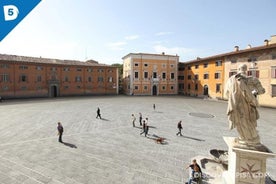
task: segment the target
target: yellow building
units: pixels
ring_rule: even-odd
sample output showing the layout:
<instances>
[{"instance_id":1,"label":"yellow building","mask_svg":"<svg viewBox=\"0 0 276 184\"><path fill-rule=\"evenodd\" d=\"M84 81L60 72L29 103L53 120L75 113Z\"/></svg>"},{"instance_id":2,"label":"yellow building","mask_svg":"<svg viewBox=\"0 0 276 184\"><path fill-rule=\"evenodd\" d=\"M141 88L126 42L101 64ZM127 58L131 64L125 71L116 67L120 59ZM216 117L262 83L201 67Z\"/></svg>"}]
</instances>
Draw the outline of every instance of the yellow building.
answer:
<instances>
[{"instance_id":1,"label":"yellow building","mask_svg":"<svg viewBox=\"0 0 276 184\"><path fill-rule=\"evenodd\" d=\"M209 57L204 59L198 58L196 60L184 63L184 76L184 86L183 93L189 96L196 96L203 97L203 96L207 97L222 98L223 90L224 73L223 66L223 58L221 57Z\"/></svg>"},{"instance_id":2,"label":"yellow building","mask_svg":"<svg viewBox=\"0 0 276 184\"><path fill-rule=\"evenodd\" d=\"M237 73L237 69L240 64L246 64L248 69L248 75L256 77L259 79L266 91L265 94L258 96L259 102L261 106L276 107L276 40L276 36L272 36L270 40L265 40L263 46L253 47L249 45L246 49L241 49L237 46L235 46L234 51L231 52L204 58L198 58L192 61L180 63L179 68L179 74L178 79L184 79L179 81L180 94L181 93L191 96L206 96L218 99L227 99L224 95L224 87L229 77Z\"/></svg>"},{"instance_id":3,"label":"yellow building","mask_svg":"<svg viewBox=\"0 0 276 184\"><path fill-rule=\"evenodd\" d=\"M172 95L178 93L178 68L179 56L171 55L165 55L165 53L159 54L134 53L133 53L130 53L122 58L123 60L123 89L125 94L130 95Z\"/></svg>"}]
</instances>

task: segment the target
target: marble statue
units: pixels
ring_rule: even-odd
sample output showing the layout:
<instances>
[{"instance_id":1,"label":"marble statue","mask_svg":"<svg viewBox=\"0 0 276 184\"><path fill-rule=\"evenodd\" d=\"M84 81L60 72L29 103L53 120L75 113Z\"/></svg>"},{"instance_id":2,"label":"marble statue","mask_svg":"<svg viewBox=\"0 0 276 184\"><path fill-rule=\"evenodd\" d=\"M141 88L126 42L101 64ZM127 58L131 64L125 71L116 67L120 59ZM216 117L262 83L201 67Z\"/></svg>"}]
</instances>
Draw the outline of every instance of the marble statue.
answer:
<instances>
[{"instance_id":1,"label":"marble statue","mask_svg":"<svg viewBox=\"0 0 276 184\"><path fill-rule=\"evenodd\" d=\"M232 129L236 128L239 135L240 136L236 139L237 145L235 146L239 147L251 149L257 149L261 146L260 139L257 129L256 130L257 124L257 119L259 119L259 114L257 109L258 105L257 95L265 93L265 89L262 86L257 77L247 76L247 65L243 64L238 67L238 73L230 77L227 82L226 87L226 95L228 98L228 105L227 112L229 124L229 128Z\"/></svg>"}]
</instances>

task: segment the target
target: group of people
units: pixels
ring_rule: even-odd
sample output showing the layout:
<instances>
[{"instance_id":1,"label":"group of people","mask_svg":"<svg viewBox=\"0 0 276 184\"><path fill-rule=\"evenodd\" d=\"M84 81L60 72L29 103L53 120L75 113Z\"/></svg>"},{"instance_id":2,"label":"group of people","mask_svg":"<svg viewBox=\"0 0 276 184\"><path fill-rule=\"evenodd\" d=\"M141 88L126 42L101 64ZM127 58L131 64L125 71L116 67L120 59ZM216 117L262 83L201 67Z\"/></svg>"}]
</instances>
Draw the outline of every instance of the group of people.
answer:
<instances>
[{"instance_id":1,"label":"group of people","mask_svg":"<svg viewBox=\"0 0 276 184\"><path fill-rule=\"evenodd\" d=\"M148 120L148 118L146 118L143 120L142 114L140 111L139 116L139 123L141 127L142 125L142 130L140 134L140 135L144 134L145 136L146 137L147 137L149 129ZM132 122L134 128L135 126L136 118L134 114L132 114L131 116L132 118Z\"/></svg>"}]
</instances>

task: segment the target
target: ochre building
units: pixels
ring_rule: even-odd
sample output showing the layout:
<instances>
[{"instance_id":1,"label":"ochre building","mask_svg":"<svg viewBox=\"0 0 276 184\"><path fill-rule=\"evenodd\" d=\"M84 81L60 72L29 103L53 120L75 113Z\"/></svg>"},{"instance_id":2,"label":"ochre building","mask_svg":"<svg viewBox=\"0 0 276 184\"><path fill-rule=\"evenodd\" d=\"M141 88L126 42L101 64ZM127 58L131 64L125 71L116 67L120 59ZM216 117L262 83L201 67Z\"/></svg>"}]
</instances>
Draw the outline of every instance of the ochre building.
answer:
<instances>
[{"instance_id":1,"label":"ochre building","mask_svg":"<svg viewBox=\"0 0 276 184\"><path fill-rule=\"evenodd\" d=\"M178 82L177 78L178 74L178 68L179 56L171 55L165 55L165 53L159 54L135 53L130 53L122 58L123 60L123 89L125 94L130 95L173 95L178 94Z\"/></svg>"},{"instance_id":2,"label":"ochre building","mask_svg":"<svg viewBox=\"0 0 276 184\"><path fill-rule=\"evenodd\" d=\"M64 60L40 58L0 54L0 96L3 98L13 98L36 97L47 97L91 95L113 95L118 94L118 68L112 66L101 64L95 61L91 60L85 62L68 60Z\"/></svg>"},{"instance_id":3,"label":"ochre building","mask_svg":"<svg viewBox=\"0 0 276 184\"><path fill-rule=\"evenodd\" d=\"M226 99L225 93L225 85L229 77L237 73L237 69L240 64L246 64L248 69L248 75L259 79L266 91L265 93L257 97L261 106L276 107L276 36L272 36L270 40L265 40L263 46L253 47L249 45L244 49L241 49L237 46L234 47L234 51L227 53L212 56L203 58L197 58L196 60L185 62L181 62L179 65L179 92L183 94L191 96L208 97L216 99Z\"/></svg>"}]
</instances>

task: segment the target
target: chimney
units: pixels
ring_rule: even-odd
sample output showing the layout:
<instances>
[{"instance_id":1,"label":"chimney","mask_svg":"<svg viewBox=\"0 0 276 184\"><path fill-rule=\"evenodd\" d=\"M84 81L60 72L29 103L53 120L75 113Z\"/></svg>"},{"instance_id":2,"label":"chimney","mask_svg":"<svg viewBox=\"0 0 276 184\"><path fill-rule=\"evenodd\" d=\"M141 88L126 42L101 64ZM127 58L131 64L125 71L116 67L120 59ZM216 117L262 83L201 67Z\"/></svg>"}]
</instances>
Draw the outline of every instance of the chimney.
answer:
<instances>
[{"instance_id":1,"label":"chimney","mask_svg":"<svg viewBox=\"0 0 276 184\"><path fill-rule=\"evenodd\" d=\"M253 47L249 44L248 43L247 49L249 49Z\"/></svg>"},{"instance_id":2,"label":"chimney","mask_svg":"<svg viewBox=\"0 0 276 184\"><path fill-rule=\"evenodd\" d=\"M239 46L235 46L234 49L234 51L239 51Z\"/></svg>"},{"instance_id":3,"label":"chimney","mask_svg":"<svg viewBox=\"0 0 276 184\"><path fill-rule=\"evenodd\" d=\"M270 44L275 44L276 42L276 35L272 35L270 40L269 43Z\"/></svg>"},{"instance_id":4,"label":"chimney","mask_svg":"<svg viewBox=\"0 0 276 184\"><path fill-rule=\"evenodd\" d=\"M165 55L165 52L162 52L162 55Z\"/></svg>"},{"instance_id":5,"label":"chimney","mask_svg":"<svg viewBox=\"0 0 276 184\"><path fill-rule=\"evenodd\" d=\"M269 42L266 38L264 41L264 45L267 46L269 45Z\"/></svg>"}]
</instances>

